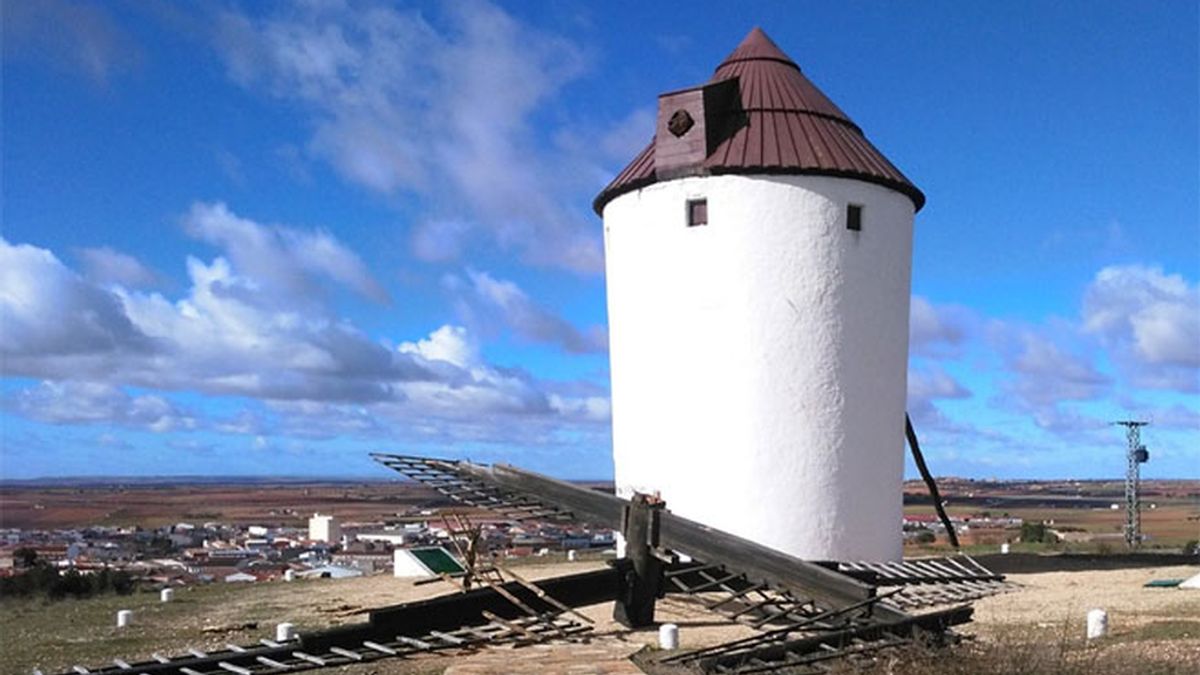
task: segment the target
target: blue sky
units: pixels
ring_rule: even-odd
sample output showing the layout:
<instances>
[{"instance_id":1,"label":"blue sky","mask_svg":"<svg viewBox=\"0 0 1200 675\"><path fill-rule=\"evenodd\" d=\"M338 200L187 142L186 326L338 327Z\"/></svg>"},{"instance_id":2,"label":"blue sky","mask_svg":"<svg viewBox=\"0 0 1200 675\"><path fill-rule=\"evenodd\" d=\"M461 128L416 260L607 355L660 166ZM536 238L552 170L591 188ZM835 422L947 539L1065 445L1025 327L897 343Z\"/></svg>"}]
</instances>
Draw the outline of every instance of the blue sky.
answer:
<instances>
[{"instance_id":1,"label":"blue sky","mask_svg":"<svg viewBox=\"0 0 1200 675\"><path fill-rule=\"evenodd\" d=\"M611 476L603 256L593 197L650 138L657 93L701 83L754 25L760 25L929 197L917 218L909 407L935 473L983 477L1116 477L1122 473L1122 434L1106 422L1131 416L1149 419L1147 477L1200 477L1200 20L1195 3L906 3L452 3L262 3L50 2L3 4L3 239L0 243L0 477L205 474L380 475L365 453L380 450L512 462L566 477Z\"/></svg>"}]
</instances>

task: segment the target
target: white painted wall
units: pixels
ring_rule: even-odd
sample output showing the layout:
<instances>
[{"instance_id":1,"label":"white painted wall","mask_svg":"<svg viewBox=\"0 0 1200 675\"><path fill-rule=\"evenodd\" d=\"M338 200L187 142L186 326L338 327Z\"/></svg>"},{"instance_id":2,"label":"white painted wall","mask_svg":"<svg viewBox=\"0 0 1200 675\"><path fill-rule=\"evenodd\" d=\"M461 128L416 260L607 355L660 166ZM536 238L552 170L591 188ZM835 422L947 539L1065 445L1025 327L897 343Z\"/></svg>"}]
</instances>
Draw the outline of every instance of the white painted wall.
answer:
<instances>
[{"instance_id":1,"label":"white painted wall","mask_svg":"<svg viewBox=\"0 0 1200 675\"><path fill-rule=\"evenodd\" d=\"M328 515L314 514L309 520L309 540L333 543L338 543L341 537L341 530L340 521L334 516Z\"/></svg>"},{"instance_id":2,"label":"white painted wall","mask_svg":"<svg viewBox=\"0 0 1200 675\"><path fill-rule=\"evenodd\" d=\"M901 552L901 507L913 206L907 197L886 188L850 179L815 176L715 176L674 179L616 197L604 209L612 388L614 457L618 495L659 491L673 512L807 559L899 559ZM690 229L685 223L685 200L707 198L709 225ZM846 203L863 204L863 232L851 232L845 228Z\"/></svg>"}]
</instances>

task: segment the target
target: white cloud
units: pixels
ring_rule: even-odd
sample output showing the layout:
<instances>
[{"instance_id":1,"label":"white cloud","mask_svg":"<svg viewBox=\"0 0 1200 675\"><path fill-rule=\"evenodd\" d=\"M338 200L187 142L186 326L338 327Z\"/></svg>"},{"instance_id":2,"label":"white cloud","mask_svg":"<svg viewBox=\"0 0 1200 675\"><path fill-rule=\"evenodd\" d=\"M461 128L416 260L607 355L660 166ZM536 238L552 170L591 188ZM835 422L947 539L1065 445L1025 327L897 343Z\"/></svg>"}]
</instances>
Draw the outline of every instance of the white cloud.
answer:
<instances>
[{"instance_id":1,"label":"white cloud","mask_svg":"<svg viewBox=\"0 0 1200 675\"><path fill-rule=\"evenodd\" d=\"M191 286L188 296L172 303L159 294L121 293L129 318L148 334L171 346L167 355L153 362L151 373L128 373L124 375L143 385L198 389L209 393L238 394L274 399L375 400L389 398L392 382L430 376L424 369L361 333L353 326L314 309L308 299L295 298L292 304L261 290L270 283L237 274L227 260L218 257L208 264L190 257L187 263Z\"/></svg>"},{"instance_id":2,"label":"white cloud","mask_svg":"<svg viewBox=\"0 0 1200 675\"><path fill-rule=\"evenodd\" d=\"M44 381L38 385L18 392L15 401L15 410L32 419L59 424L81 424L101 422L160 432L194 428L197 424L194 418L181 412L164 398L154 395L131 396L120 388L109 384L70 381L56 382Z\"/></svg>"},{"instance_id":3,"label":"white cloud","mask_svg":"<svg viewBox=\"0 0 1200 675\"><path fill-rule=\"evenodd\" d=\"M134 257L107 247L80 249L78 253L87 278L100 284L116 284L132 288L142 288L155 285L158 281L157 276Z\"/></svg>"},{"instance_id":4,"label":"white cloud","mask_svg":"<svg viewBox=\"0 0 1200 675\"><path fill-rule=\"evenodd\" d=\"M1189 283L1180 275L1167 275L1158 267L1131 265L1107 267L1099 271L1085 293L1082 315L1084 331L1099 337L1117 364L1123 368L1138 386L1195 392L1200 390L1200 287Z\"/></svg>"},{"instance_id":5,"label":"white cloud","mask_svg":"<svg viewBox=\"0 0 1200 675\"><path fill-rule=\"evenodd\" d=\"M0 325L0 355L4 355L5 373L13 375L37 375L33 362L40 359L90 355L103 360L119 354L144 354L154 351L154 342L128 320L118 296L85 280L62 264L50 251L25 244L13 245L0 237Z\"/></svg>"},{"instance_id":6,"label":"white cloud","mask_svg":"<svg viewBox=\"0 0 1200 675\"><path fill-rule=\"evenodd\" d=\"M971 397L971 392L958 381L939 367L932 367L927 369L911 370L908 375L908 396L910 400L919 399L961 399Z\"/></svg>"},{"instance_id":7,"label":"white cloud","mask_svg":"<svg viewBox=\"0 0 1200 675\"><path fill-rule=\"evenodd\" d=\"M460 258L474 229L473 225L468 221L459 219L449 219L445 220L424 220L415 227L411 235L411 245L413 253L418 259L430 262L447 262Z\"/></svg>"},{"instance_id":8,"label":"white cloud","mask_svg":"<svg viewBox=\"0 0 1200 675\"><path fill-rule=\"evenodd\" d=\"M959 355L968 335L968 327L971 321L970 311L955 305L935 305L923 297L914 295L911 300L910 309L910 352L915 355L939 358L951 357Z\"/></svg>"},{"instance_id":9,"label":"white cloud","mask_svg":"<svg viewBox=\"0 0 1200 675\"><path fill-rule=\"evenodd\" d=\"M581 330L562 317L536 302L513 281L496 278L486 272L467 269L466 273L468 285L452 277L447 284L453 290L460 291L460 309L472 320L491 325L505 325L520 337L529 341L555 345L569 353L604 353L607 349L607 330L602 326L593 326Z\"/></svg>"},{"instance_id":10,"label":"white cloud","mask_svg":"<svg viewBox=\"0 0 1200 675\"><path fill-rule=\"evenodd\" d=\"M947 429L952 425L934 402L940 399L968 399L972 394L966 387L940 367L931 366L926 368L909 368L907 382L907 410L915 423L925 428Z\"/></svg>"},{"instance_id":11,"label":"white cloud","mask_svg":"<svg viewBox=\"0 0 1200 675\"><path fill-rule=\"evenodd\" d=\"M293 229L258 226L222 209L200 209L209 236L231 254L240 247L240 265L218 256L209 262L188 258L189 291L177 300L115 284L104 289L74 273L47 250L0 241L0 302L5 328L0 338L6 373L46 380L11 396L7 407L27 417L54 424L114 424L159 431L205 428L224 433L259 436L266 432L325 438L341 434L371 437L495 443L519 438L523 444L549 444L565 433L598 434L607 415L606 397L596 392L574 393L555 383L542 382L522 370L487 363L475 338L465 327L444 325L425 337L392 348L363 334L352 323L332 317L330 308L296 291L307 273L354 281L358 276L343 274L345 260L358 260L336 240ZM265 416L248 409L230 419L197 419L179 412L165 397L152 393L132 397L123 388L133 386L159 391L189 391L212 396L245 396L266 403ZM307 246L345 252L341 263L320 266L302 250ZM252 250L295 269L281 272L247 255Z\"/></svg>"},{"instance_id":12,"label":"white cloud","mask_svg":"<svg viewBox=\"0 0 1200 675\"><path fill-rule=\"evenodd\" d=\"M463 368L479 363L478 347L463 327L445 325L432 332L429 337L415 342L402 343L398 348L401 353L416 354L428 361L442 361Z\"/></svg>"},{"instance_id":13,"label":"white cloud","mask_svg":"<svg viewBox=\"0 0 1200 675\"><path fill-rule=\"evenodd\" d=\"M620 162L629 162L642 151L654 137L657 112L654 108L645 107L635 109L624 119L619 122L602 136L599 147L609 159Z\"/></svg>"},{"instance_id":14,"label":"white cloud","mask_svg":"<svg viewBox=\"0 0 1200 675\"><path fill-rule=\"evenodd\" d=\"M340 283L378 302L389 302L388 294L371 275L360 258L324 230L305 231L278 225L264 225L236 215L223 203L195 203L184 220L185 231L196 238L221 247L239 274L256 281L261 291L288 296L291 300L314 293L321 277Z\"/></svg>"},{"instance_id":15,"label":"white cloud","mask_svg":"<svg viewBox=\"0 0 1200 675\"><path fill-rule=\"evenodd\" d=\"M104 3L82 3L63 0L40 0L36 2L10 2L4 4L2 27L5 58L14 55L39 59L69 71L81 72L99 87L107 86L114 74L137 67L143 59L143 52L133 35L121 28L109 13Z\"/></svg>"},{"instance_id":16,"label":"white cloud","mask_svg":"<svg viewBox=\"0 0 1200 675\"><path fill-rule=\"evenodd\" d=\"M1105 422L1080 411L1079 404L1104 400L1113 393L1113 378L1098 367L1096 355L1079 343L1078 326L1052 319L1041 327L1016 326L994 320L989 328L989 336L1002 360L1003 372L998 379L998 395L991 400L994 407L1019 412L1044 431L1090 441L1104 428Z\"/></svg>"},{"instance_id":17,"label":"white cloud","mask_svg":"<svg viewBox=\"0 0 1200 675\"><path fill-rule=\"evenodd\" d=\"M586 60L581 49L564 39L532 28L485 1L442 5L437 17L446 25L434 27L422 12L385 5L290 4L258 17L232 12L223 14L217 43L231 78L244 86L300 102L310 114L314 128L307 150L330 164L347 179L383 194L413 193L423 198L430 215L413 241L419 255L441 258L461 253L463 220L475 221L502 247L519 252L526 262L595 274L603 268L601 246L579 191L596 189L588 159L551 146L543 117L556 92L583 72Z\"/></svg>"},{"instance_id":18,"label":"white cloud","mask_svg":"<svg viewBox=\"0 0 1200 675\"><path fill-rule=\"evenodd\" d=\"M1200 432L1200 410L1180 404L1176 404L1165 408L1151 411L1149 417L1153 425L1162 428L1184 430L1194 432Z\"/></svg>"},{"instance_id":19,"label":"white cloud","mask_svg":"<svg viewBox=\"0 0 1200 675\"><path fill-rule=\"evenodd\" d=\"M1096 399L1108 391L1112 379L1100 371L1092 360L1083 355L1070 352L1052 340L1031 330L1018 330L1015 339L1015 347L1005 355L1007 367L1014 376L1006 390L1016 396L1020 402L1031 407L1051 406L1063 400L1079 401Z\"/></svg>"}]
</instances>

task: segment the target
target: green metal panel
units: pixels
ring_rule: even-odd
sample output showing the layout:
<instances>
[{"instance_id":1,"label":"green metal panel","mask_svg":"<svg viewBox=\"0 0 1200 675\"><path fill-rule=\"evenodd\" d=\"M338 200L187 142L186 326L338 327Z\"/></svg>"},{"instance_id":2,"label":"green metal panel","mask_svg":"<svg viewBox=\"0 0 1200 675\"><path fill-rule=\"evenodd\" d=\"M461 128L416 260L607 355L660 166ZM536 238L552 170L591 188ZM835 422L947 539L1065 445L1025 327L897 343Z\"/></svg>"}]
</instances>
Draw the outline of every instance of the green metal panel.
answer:
<instances>
[{"instance_id":1,"label":"green metal panel","mask_svg":"<svg viewBox=\"0 0 1200 675\"><path fill-rule=\"evenodd\" d=\"M440 574L444 573L453 575L464 574L466 570L461 564L443 548L439 547L412 549L410 553L427 568L435 574Z\"/></svg>"}]
</instances>

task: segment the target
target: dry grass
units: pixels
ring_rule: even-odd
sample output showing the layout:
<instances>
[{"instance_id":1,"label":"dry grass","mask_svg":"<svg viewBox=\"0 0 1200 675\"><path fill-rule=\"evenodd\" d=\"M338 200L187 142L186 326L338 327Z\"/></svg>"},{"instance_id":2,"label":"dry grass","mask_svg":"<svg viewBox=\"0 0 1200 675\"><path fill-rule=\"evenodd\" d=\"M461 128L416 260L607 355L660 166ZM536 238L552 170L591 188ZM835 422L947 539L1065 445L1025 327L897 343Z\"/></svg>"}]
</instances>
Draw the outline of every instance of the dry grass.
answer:
<instances>
[{"instance_id":1,"label":"dry grass","mask_svg":"<svg viewBox=\"0 0 1200 675\"><path fill-rule=\"evenodd\" d=\"M919 645L896 651L874 662L869 671L893 675L1069 675L1194 675L1200 665L1200 652L1194 648L1182 649L1173 641L1148 641L1139 643L1133 648L1112 643L1088 645L1078 638L1060 632L1057 636L1043 634L1034 639L1027 635L1012 635L985 641L969 641L953 647L934 649Z\"/></svg>"},{"instance_id":2,"label":"dry grass","mask_svg":"<svg viewBox=\"0 0 1200 675\"><path fill-rule=\"evenodd\" d=\"M1149 579L1191 576L1200 568L1178 567L1096 572L1011 575L1024 589L976 602L976 621L960 628L971 640L939 651L920 646L879 656L866 665L867 672L945 675L973 673L1099 675L1109 673L1200 673L1200 591L1142 588ZM187 647L218 647L226 642L247 643L269 635L275 623L286 620L306 629L365 620L354 609L380 606L446 592L441 585L415 586L384 576L357 579L280 582L251 585L221 584L179 591L176 602L161 604L155 592L48 604L34 601L0 601L0 673L27 674L36 666L53 673L75 664L100 665L116 657L139 659L154 651L180 653ZM611 622L611 603L585 609L597 624L590 644L504 650L409 661L389 660L338 671L347 675L427 675L448 670L465 675L485 673L630 672L624 656L656 641L656 630L629 631ZM659 619L680 624L682 647L690 649L753 634L747 627L729 625L696 603L672 596L660 604ZM1111 636L1089 644L1083 638L1085 613L1094 606L1109 611ZM598 567L599 562L568 563L557 561L520 569L524 577L541 578ZM115 611L124 608L135 610L135 625L119 632L114 626ZM257 622L257 628L213 634L201 631L206 626L231 626Z\"/></svg>"}]
</instances>

